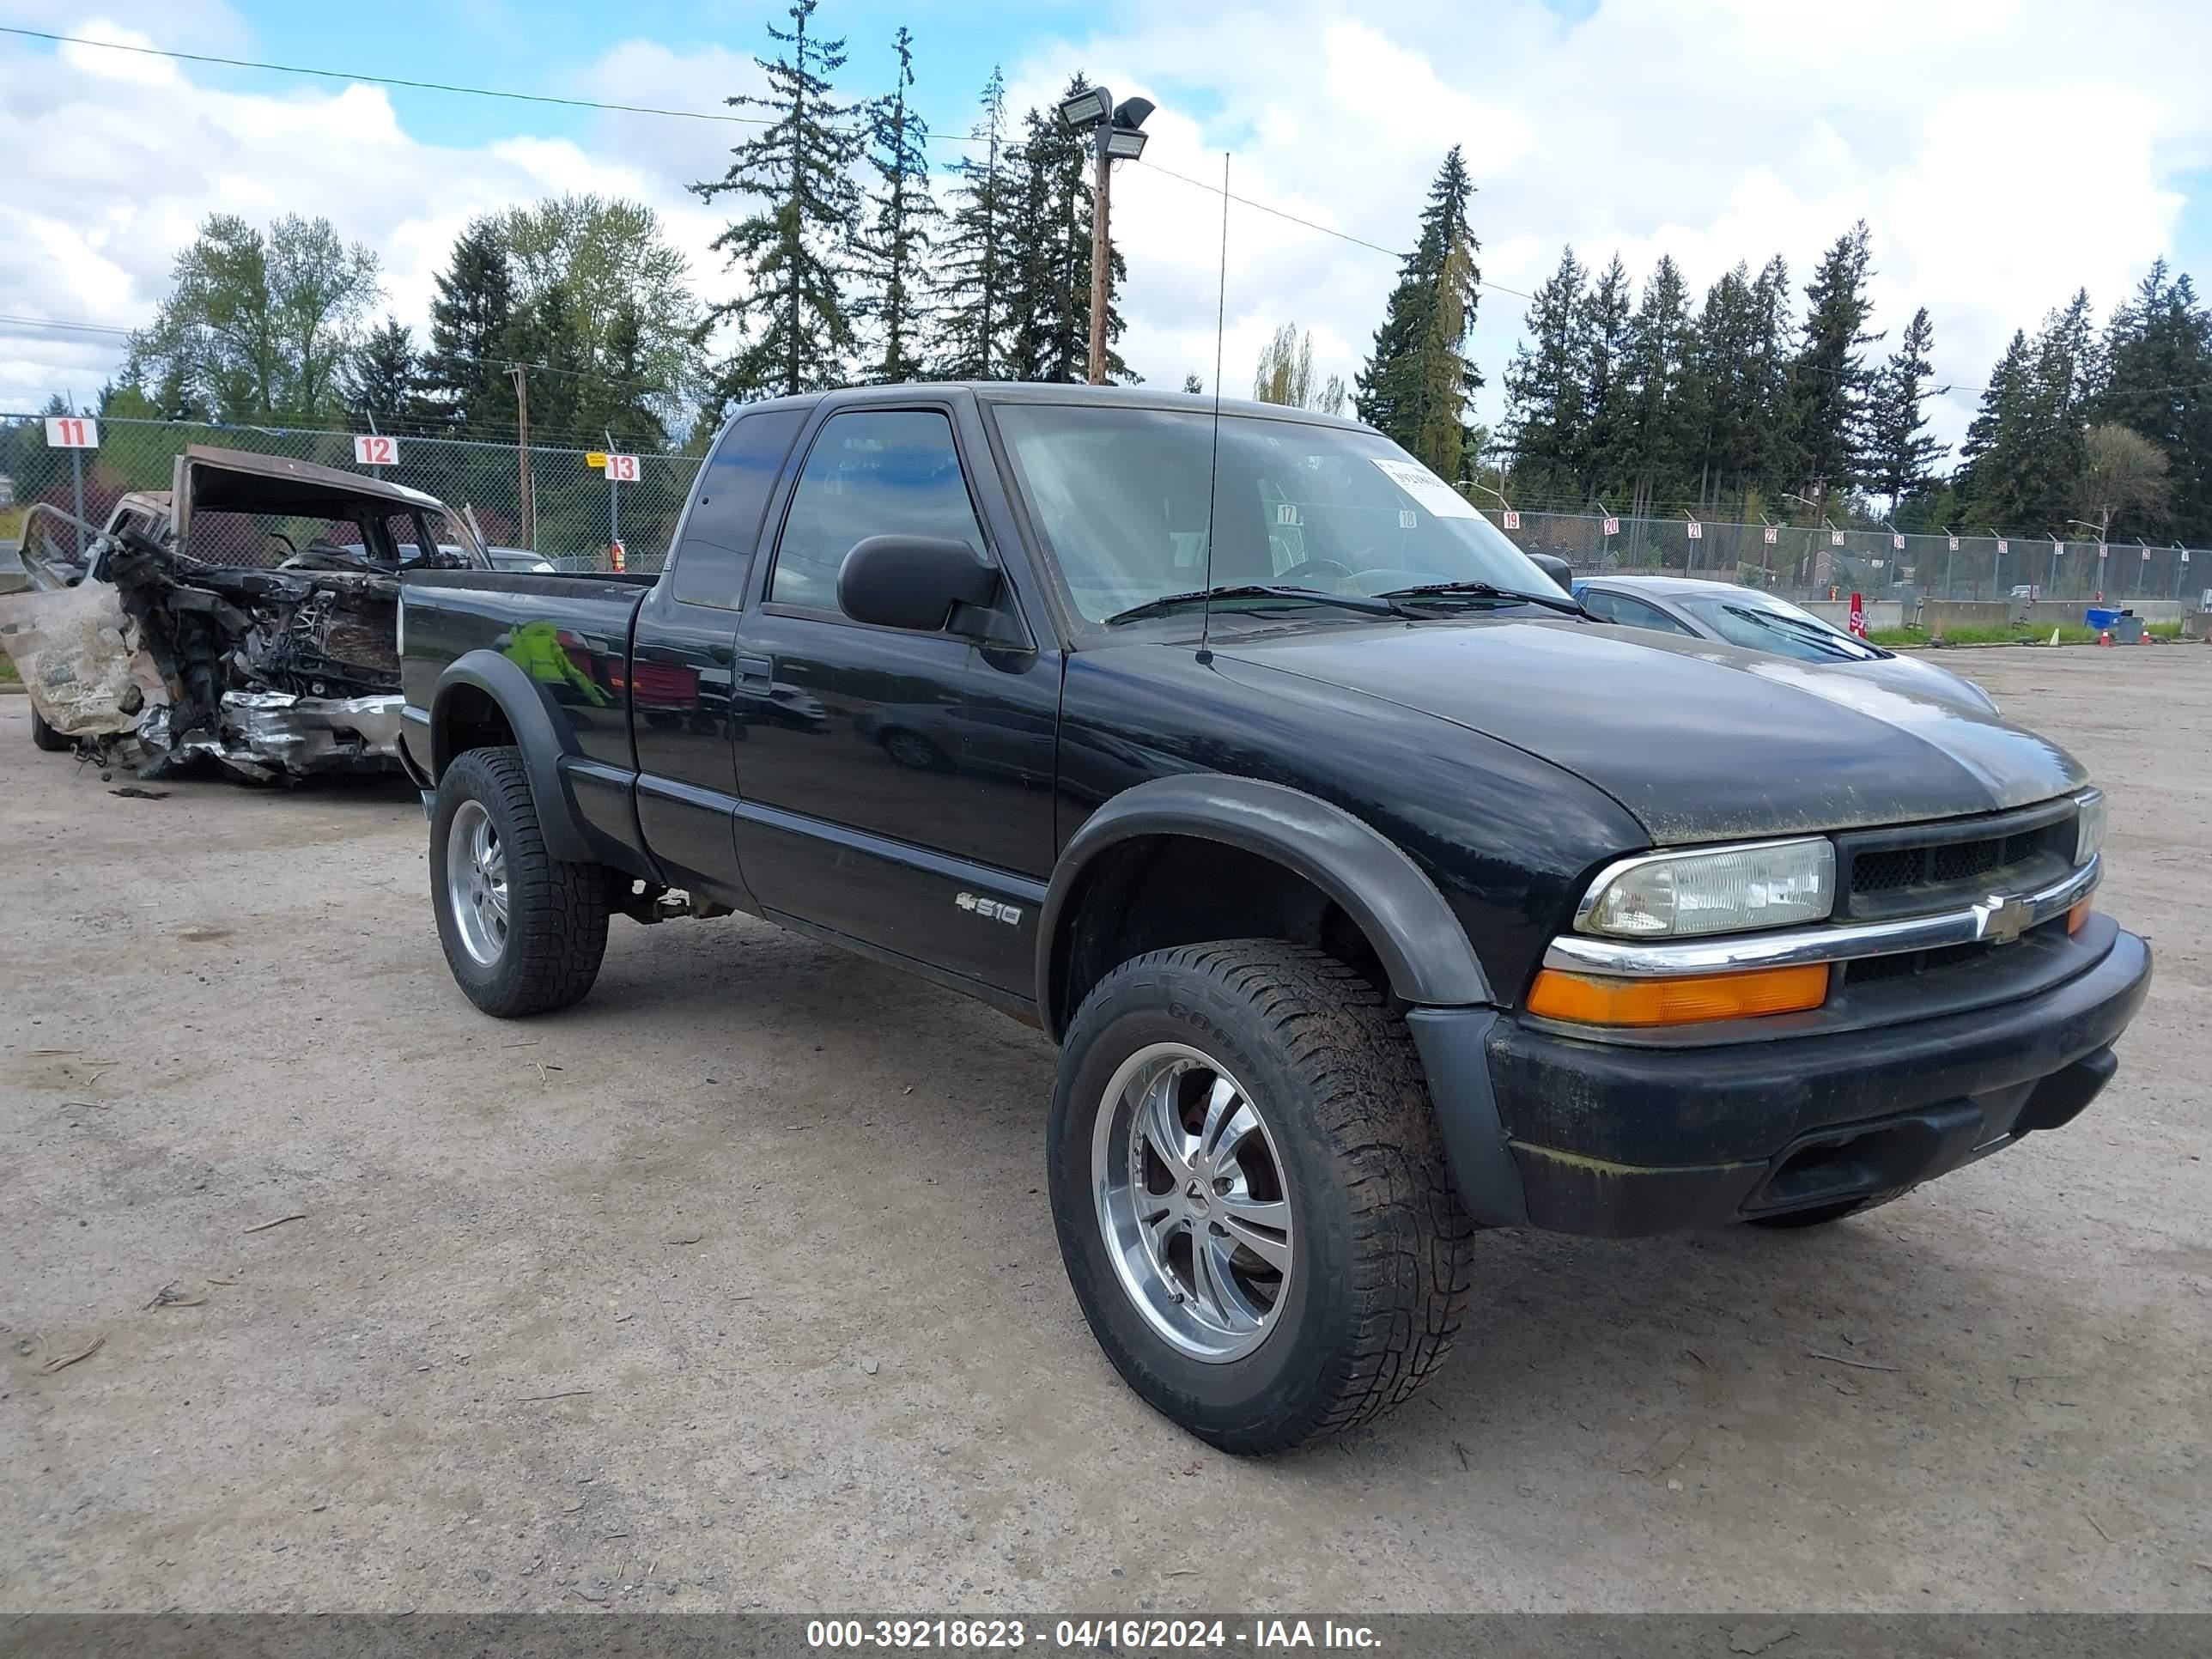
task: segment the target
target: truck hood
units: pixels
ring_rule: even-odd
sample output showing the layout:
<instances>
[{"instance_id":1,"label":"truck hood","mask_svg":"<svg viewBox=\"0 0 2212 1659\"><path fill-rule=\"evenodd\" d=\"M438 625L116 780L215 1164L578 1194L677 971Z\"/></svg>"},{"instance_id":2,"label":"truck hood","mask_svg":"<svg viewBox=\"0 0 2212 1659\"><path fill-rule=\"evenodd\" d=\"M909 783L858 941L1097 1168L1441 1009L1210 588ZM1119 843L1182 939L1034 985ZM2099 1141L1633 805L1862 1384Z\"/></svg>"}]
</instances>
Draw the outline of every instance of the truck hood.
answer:
<instances>
[{"instance_id":1,"label":"truck hood","mask_svg":"<svg viewBox=\"0 0 2212 1659\"><path fill-rule=\"evenodd\" d=\"M1398 626L1308 624L1213 641L1217 665L1241 677L1296 674L1482 733L1551 762L1604 791L1634 815L1658 845L1856 828L2000 811L2050 799L2084 784L2085 770L2058 745L1952 697L1830 666L1789 660L1714 642L1570 621L1474 618Z\"/></svg>"}]
</instances>

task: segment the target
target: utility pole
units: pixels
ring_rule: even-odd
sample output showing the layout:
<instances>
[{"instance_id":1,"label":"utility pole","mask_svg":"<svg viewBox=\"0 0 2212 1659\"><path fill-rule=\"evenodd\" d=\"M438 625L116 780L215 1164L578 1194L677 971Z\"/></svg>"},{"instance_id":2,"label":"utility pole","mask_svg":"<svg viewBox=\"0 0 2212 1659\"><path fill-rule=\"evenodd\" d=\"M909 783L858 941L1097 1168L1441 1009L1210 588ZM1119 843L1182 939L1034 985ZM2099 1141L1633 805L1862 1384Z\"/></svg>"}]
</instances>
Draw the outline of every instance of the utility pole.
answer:
<instances>
[{"instance_id":1,"label":"utility pole","mask_svg":"<svg viewBox=\"0 0 2212 1659\"><path fill-rule=\"evenodd\" d=\"M1094 198L1091 231L1091 287L1087 380L1091 386L1104 385L1106 379L1107 328L1109 284L1110 273L1109 198L1111 169L1107 144L1108 127L1103 124L1094 131Z\"/></svg>"},{"instance_id":2,"label":"utility pole","mask_svg":"<svg viewBox=\"0 0 2212 1659\"><path fill-rule=\"evenodd\" d=\"M1115 159L1139 160L1147 140L1141 124L1156 108L1151 100L1135 96L1117 105L1104 86L1092 86L1060 103L1059 118L1070 131L1090 133L1094 161L1087 381L1092 385L1103 385L1106 379L1108 297L1110 276L1109 197L1111 161Z\"/></svg>"},{"instance_id":3,"label":"utility pole","mask_svg":"<svg viewBox=\"0 0 2212 1659\"><path fill-rule=\"evenodd\" d=\"M534 528L534 504L528 443L526 366L518 362L508 366L518 398L519 532L524 546L535 551Z\"/></svg>"}]
</instances>

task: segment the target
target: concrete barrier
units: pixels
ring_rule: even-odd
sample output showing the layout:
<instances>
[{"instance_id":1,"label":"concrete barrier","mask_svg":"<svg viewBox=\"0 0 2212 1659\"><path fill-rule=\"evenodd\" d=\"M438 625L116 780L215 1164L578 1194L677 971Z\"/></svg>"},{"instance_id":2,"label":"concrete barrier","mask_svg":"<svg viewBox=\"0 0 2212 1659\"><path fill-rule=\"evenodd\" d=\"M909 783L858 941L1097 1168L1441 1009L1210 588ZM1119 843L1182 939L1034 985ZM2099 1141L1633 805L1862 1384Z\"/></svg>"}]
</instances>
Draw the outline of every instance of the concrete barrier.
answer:
<instances>
[{"instance_id":1,"label":"concrete barrier","mask_svg":"<svg viewBox=\"0 0 2212 1659\"><path fill-rule=\"evenodd\" d=\"M1904 626L1904 608L1902 600L1866 600L1864 606L1866 625L1869 631L1896 629ZM1847 628L1850 605L1846 599L1834 601L1815 600L1802 602L1801 607L1838 629Z\"/></svg>"},{"instance_id":2,"label":"concrete barrier","mask_svg":"<svg viewBox=\"0 0 2212 1659\"><path fill-rule=\"evenodd\" d=\"M2005 627L2014 610L2014 601L1946 601L1923 599L1917 602L1915 626L1931 633L1939 622L1947 632L1961 628ZM2045 599L2029 603L2023 631L2041 631L2045 636L2053 626L2081 626L2090 605L2088 601ZM2175 600L2122 600L2109 602L2104 608L2131 611L2146 623L2171 623L2181 620L2184 607Z\"/></svg>"}]
</instances>

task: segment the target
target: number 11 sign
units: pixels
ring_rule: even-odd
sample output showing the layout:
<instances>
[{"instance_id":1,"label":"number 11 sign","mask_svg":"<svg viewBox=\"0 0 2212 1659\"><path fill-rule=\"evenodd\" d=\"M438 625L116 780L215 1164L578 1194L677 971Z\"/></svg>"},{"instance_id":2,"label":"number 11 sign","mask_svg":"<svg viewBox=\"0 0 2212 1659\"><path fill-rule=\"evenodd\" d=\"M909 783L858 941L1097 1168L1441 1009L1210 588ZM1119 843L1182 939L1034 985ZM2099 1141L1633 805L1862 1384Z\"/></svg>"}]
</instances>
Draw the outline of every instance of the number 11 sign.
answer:
<instances>
[{"instance_id":1,"label":"number 11 sign","mask_svg":"<svg viewBox=\"0 0 2212 1659\"><path fill-rule=\"evenodd\" d=\"M58 417L48 416L45 421L46 443L52 448L98 448L100 441L97 422L86 417L66 416Z\"/></svg>"}]
</instances>

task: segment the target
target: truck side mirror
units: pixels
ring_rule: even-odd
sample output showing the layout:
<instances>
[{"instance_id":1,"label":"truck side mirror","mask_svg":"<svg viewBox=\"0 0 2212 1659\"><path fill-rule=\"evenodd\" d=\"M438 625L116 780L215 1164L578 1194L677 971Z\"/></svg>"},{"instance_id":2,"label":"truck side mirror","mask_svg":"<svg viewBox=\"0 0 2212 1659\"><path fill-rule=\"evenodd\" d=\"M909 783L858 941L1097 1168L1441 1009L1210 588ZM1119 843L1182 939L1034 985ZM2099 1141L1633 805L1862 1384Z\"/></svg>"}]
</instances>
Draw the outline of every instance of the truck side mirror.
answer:
<instances>
[{"instance_id":1,"label":"truck side mirror","mask_svg":"<svg viewBox=\"0 0 2212 1659\"><path fill-rule=\"evenodd\" d=\"M1573 580L1572 568L1566 561L1553 554L1536 553L1526 556L1563 591L1571 593Z\"/></svg>"},{"instance_id":2,"label":"truck side mirror","mask_svg":"<svg viewBox=\"0 0 2212 1659\"><path fill-rule=\"evenodd\" d=\"M925 631L941 631L952 625L957 606L988 608L997 597L1001 577L998 568L963 540L896 535L872 536L857 543L842 559L837 579L838 603L847 616L864 623Z\"/></svg>"}]
</instances>

